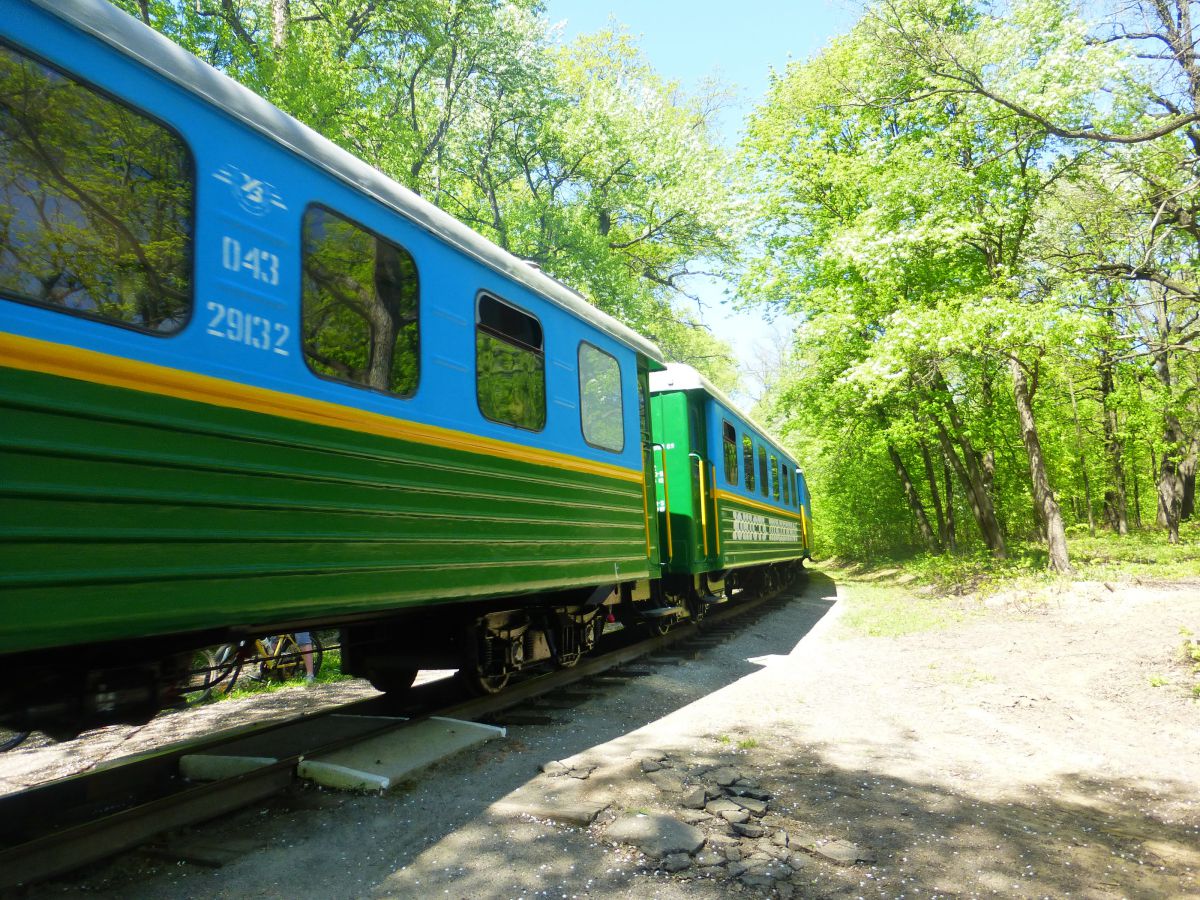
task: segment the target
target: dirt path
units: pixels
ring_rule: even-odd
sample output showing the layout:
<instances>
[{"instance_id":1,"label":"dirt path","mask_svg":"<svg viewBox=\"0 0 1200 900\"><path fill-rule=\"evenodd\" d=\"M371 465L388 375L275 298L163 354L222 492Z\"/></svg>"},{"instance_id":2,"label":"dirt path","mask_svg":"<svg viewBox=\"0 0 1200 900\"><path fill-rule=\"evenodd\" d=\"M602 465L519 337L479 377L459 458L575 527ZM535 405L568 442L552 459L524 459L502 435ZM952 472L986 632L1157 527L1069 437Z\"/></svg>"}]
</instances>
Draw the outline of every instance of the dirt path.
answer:
<instances>
[{"instance_id":1,"label":"dirt path","mask_svg":"<svg viewBox=\"0 0 1200 900\"><path fill-rule=\"evenodd\" d=\"M1183 625L1200 632L1200 586L1081 585L1037 598L1002 599L943 629L889 638L855 636L842 622L848 604L829 577L816 572L797 599L696 659L658 665L652 675L606 687L552 724L512 727L508 738L439 765L418 782L383 797L356 797L299 788L266 811L255 810L200 830L188 839L231 840L242 855L218 870L142 853L30 892L35 897L73 888L126 897L531 897L714 898L731 896L854 897L1179 897L1200 895L1200 705L1183 690L1186 674L1172 662ZM707 842L693 857L660 859L607 839L615 819L659 812L694 823ZM717 811L687 808L685 795L704 786L746 802L754 795L769 799L739 827ZM590 826L562 823L585 802L605 807Z\"/></svg>"}]
</instances>

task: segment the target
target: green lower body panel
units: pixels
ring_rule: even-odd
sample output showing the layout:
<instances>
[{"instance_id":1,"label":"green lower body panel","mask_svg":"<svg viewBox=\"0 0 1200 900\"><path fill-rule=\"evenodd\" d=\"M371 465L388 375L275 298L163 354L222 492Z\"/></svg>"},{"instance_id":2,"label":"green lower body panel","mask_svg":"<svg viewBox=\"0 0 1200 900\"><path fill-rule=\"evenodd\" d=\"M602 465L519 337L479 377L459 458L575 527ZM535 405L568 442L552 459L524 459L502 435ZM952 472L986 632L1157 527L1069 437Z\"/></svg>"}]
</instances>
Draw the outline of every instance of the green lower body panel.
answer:
<instances>
[{"instance_id":1,"label":"green lower body panel","mask_svg":"<svg viewBox=\"0 0 1200 900\"><path fill-rule=\"evenodd\" d=\"M539 462L408 441L20 370L0 369L0 653L224 627L328 619L440 602L523 594L648 577L642 473L616 477Z\"/></svg>"},{"instance_id":2,"label":"green lower body panel","mask_svg":"<svg viewBox=\"0 0 1200 900\"><path fill-rule=\"evenodd\" d=\"M803 529L798 518L793 516L773 515L760 509L722 498L718 505L718 524L720 536L720 568L735 568L801 559L808 555L805 545Z\"/></svg>"}]
</instances>

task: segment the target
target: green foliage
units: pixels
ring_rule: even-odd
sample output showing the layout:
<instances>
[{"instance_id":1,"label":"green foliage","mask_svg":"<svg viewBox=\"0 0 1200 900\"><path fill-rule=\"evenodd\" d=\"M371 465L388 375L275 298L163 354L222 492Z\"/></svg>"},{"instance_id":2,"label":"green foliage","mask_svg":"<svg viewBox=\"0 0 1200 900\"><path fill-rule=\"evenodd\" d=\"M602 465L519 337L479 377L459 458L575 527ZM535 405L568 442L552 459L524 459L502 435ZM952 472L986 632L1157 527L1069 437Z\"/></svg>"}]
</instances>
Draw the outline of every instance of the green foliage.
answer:
<instances>
[{"instance_id":1,"label":"green foliage","mask_svg":"<svg viewBox=\"0 0 1200 900\"><path fill-rule=\"evenodd\" d=\"M803 461L818 505L818 550L865 560L953 543L970 553L982 546L1022 567L1034 556L1019 545L1042 539L1048 515L1061 515L1073 532L1116 525L1123 491L1132 529L1155 520L1159 484L1175 492L1163 515L1179 517L1182 488L1174 467L1194 465L1200 450L1200 369L1197 365L1195 260L1200 257L1200 192L1190 160L1200 136L1186 119L1197 104L1196 85L1161 63L1146 63L1139 44L1123 35L1146 32L1171 45L1170 4L1132 3L1098 17L1066 0L1026 0L1001 7L964 0L891 0L870 5L852 32L775 77L766 101L751 116L740 159L755 190L757 256L746 267L741 289L746 302L788 310L800 318L791 357L764 403L765 415L788 434Z\"/></svg>"}]
</instances>

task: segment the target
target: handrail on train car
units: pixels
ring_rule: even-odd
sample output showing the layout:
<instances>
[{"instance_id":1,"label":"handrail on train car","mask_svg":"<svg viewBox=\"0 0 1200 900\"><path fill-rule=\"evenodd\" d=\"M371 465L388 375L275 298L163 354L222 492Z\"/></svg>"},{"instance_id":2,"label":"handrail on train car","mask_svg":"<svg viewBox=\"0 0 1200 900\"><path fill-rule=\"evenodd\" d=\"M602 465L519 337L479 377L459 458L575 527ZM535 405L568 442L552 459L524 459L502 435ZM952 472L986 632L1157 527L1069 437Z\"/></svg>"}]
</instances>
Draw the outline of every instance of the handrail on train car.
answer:
<instances>
[{"instance_id":1,"label":"handrail on train car","mask_svg":"<svg viewBox=\"0 0 1200 900\"><path fill-rule=\"evenodd\" d=\"M673 545L670 519L668 479L665 453L666 449L664 445L655 442L651 447L658 450L662 453L662 471L663 477L665 525L667 548L667 563L673 559Z\"/></svg>"},{"instance_id":2,"label":"handrail on train car","mask_svg":"<svg viewBox=\"0 0 1200 900\"><path fill-rule=\"evenodd\" d=\"M714 505L714 527L715 547L716 555L719 557L721 553L720 544L720 527L719 504L719 496L717 490L717 484L715 472L715 463L710 461L709 465L712 482L712 493Z\"/></svg>"},{"instance_id":3,"label":"handrail on train car","mask_svg":"<svg viewBox=\"0 0 1200 900\"><path fill-rule=\"evenodd\" d=\"M705 470L705 460L698 454L694 452L689 452L689 458L696 458L698 469L698 477L700 488L700 512L704 553L705 558L709 556L707 528L707 476Z\"/></svg>"}]
</instances>

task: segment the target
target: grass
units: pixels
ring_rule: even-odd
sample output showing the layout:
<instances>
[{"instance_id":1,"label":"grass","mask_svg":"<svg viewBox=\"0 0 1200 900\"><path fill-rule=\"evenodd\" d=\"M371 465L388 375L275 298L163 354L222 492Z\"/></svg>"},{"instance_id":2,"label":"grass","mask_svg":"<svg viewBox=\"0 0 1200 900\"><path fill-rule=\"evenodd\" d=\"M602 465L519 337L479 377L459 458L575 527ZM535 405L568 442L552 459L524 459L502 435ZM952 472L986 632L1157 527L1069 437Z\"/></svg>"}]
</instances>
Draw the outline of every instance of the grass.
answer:
<instances>
[{"instance_id":1,"label":"grass","mask_svg":"<svg viewBox=\"0 0 1200 900\"><path fill-rule=\"evenodd\" d=\"M231 698L235 699L259 695L276 691L303 688L305 684L303 676L286 681L264 680L260 681L249 678L244 669L233 690L218 699ZM320 672L313 678L316 684L325 684L348 680L350 676L342 674L340 662L340 651L336 649L324 650Z\"/></svg>"},{"instance_id":2,"label":"grass","mask_svg":"<svg viewBox=\"0 0 1200 900\"><path fill-rule=\"evenodd\" d=\"M940 629L963 619L968 613L956 598L948 599L944 596L918 596L903 586L892 584L850 583L842 582L841 587L847 600L847 610L842 620L843 624L858 633L876 637L892 637L919 632Z\"/></svg>"},{"instance_id":3,"label":"grass","mask_svg":"<svg viewBox=\"0 0 1200 900\"><path fill-rule=\"evenodd\" d=\"M963 598L989 595L1002 591L1034 595L1063 578L1047 570L1047 552L1042 544L1010 542L1008 559L998 560L983 550L938 555L926 553L908 557L857 562L835 561L830 570L848 600L844 623L856 633L886 637L939 629L964 619L972 613L972 604ZM1200 522L1187 522L1181 527L1180 544L1169 544L1165 531L1141 530L1123 537L1103 530L1093 537L1076 527L1067 539L1074 572L1072 580L1097 581L1153 580L1163 582L1200 579Z\"/></svg>"}]
</instances>

